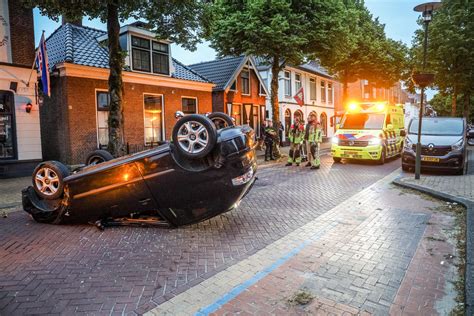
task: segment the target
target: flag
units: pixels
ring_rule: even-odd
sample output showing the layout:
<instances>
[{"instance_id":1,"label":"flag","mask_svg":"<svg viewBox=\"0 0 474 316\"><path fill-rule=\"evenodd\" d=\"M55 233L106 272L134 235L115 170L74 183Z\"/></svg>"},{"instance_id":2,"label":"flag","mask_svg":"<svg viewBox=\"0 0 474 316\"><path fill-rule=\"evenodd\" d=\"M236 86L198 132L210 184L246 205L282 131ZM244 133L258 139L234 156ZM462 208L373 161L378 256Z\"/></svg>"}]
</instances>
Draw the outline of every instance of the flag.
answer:
<instances>
[{"instance_id":1,"label":"flag","mask_svg":"<svg viewBox=\"0 0 474 316\"><path fill-rule=\"evenodd\" d=\"M50 88L50 84L49 65L46 45L45 41L44 32L43 33L37 50L36 57L36 65L41 79L41 83L43 94L49 97L51 93Z\"/></svg>"},{"instance_id":2,"label":"flag","mask_svg":"<svg viewBox=\"0 0 474 316\"><path fill-rule=\"evenodd\" d=\"M303 106L304 104L304 91L302 86L297 92L293 98L295 99L298 105Z\"/></svg>"}]
</instances>

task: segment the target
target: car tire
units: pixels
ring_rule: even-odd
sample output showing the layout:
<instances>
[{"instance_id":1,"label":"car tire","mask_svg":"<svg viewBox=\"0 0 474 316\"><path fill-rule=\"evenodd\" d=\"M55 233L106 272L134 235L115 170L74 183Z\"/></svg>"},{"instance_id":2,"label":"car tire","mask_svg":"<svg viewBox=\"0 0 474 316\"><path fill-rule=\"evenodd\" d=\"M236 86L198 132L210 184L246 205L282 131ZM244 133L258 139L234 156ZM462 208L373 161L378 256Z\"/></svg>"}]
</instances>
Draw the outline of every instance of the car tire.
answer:
<instances>
[{"instance_id":1,"label":"car tire","mask_svg":"<svg viewBox=\"0 0 474 316\"><path fill-rule=\"evenodd\" d=\"M405 172L409 172L410 171L410 167L406 166L408 165L402 164L402 170Z\"/></svg>"},{"instance_id":2,"label":"car tire","mask_svg":"<svg viewBox=\"0 0 474 316\"><path fill-rule=\"evenodd\" d=\"M172 135L173 143L178 152L184 156L184 157L193 159L202 158L208 155L213 149L217 141L217 131L213 122L207 116L196 114L192 114L184 117L177 122L173 128Z\"/></svg>"},{"instance_id":3,"label":"car tire","mask_svg":"<svg viewBox=\"0 0 474 316\"><path fill-rule=\"evenodd\" d=\"M383 165L385 163L386 157L386 151L384 146L382 149L382 151L380 159L377 160L377 164L379 165Z\"/></svg>"},{"instance_id":4,"label":"car tire","mask_svg":"<svg viewBox=\"0 0 474 316\"><path fill-rule=\"evenodd\" d=\"M33 188L40 198L47 200L54 200L62 196L64 189L64 178L70 175L69 169L63 164L57 161L45 161L47 162L40 163L35 169L32 176L32 180Z\"/></svg>"},{"instance_id":5,"label":"car tire","mask_svg":"<svg viewBox=\"0 0 474 316\"><path fill-rule=\"evenodd\" d=\"M232 127L235 125L234 122L230 116L224 113L220 112L213 112L207 116L214 124L215 125L217 130L227 127Z\"/></svg>"},{"instance_id":6,"label":"car tire","mask_svg":"<svg viewBox=\"0 0 474 316\"><path fill-rule=\"evenodd\" d=\"M94 165L98 164L114 159L114 158L108 151L98 149L100 150L95 150L87 156L85 164L88 165Z\"/></svg>"},{"instance_id":7,"label":"car tire","mask_svg":"<svg viewBox=\"0 0 474 316\"><path fill-rule=\"evenodd\" d=\"M333 157L333 161L336 163L341 163L342 158L338 157Z\"/></svg>"}]
</instances>

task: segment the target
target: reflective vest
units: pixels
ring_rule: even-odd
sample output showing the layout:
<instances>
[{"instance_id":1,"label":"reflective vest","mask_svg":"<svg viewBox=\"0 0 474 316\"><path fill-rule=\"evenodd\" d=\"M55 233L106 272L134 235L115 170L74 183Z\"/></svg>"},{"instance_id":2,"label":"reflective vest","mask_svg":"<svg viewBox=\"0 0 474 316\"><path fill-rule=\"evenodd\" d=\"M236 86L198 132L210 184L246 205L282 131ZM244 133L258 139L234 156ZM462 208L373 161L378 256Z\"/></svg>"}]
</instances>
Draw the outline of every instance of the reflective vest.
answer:
<instances>
[{"instance_id":1,"label":"reflective vest","mask_svg":"<svg viewBox=\"0 0 474 316\"><path fill-rule=\"evenodd\" d=\"M289 139L291 143L300 144L302 143L304 139L305 129L303 124L300 124L296 126L293 124L290 129L289 134Z\"/></svg>"},{"instance_id":2,"label":"reflective vest","mask_svg":"<svg viewBox=\"0 0 474 316\"><path fill-rule=\"evenodd\" d=\"M311 143L315 142L316 143L321 143L322 141L322 129L314 126L311 126L309 130L309 134L308 141Z\"/></svg>"}]
</instances>

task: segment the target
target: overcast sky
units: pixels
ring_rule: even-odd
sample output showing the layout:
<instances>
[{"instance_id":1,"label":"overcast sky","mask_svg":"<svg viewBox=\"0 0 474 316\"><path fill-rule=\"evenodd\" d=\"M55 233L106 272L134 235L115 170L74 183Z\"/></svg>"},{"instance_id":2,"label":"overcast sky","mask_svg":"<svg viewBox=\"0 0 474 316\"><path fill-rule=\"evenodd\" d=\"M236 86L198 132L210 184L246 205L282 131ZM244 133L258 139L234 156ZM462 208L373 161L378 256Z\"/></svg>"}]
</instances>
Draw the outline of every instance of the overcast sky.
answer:
<instances>
[{"instance_id":1,"label":"overcast sky","mask_svg":"<svg viewBox=\"0 0 474 316\"><path fill-rule=\"evenodd\" d=\"M409 45L411 44L412 35L418 27L416 23L419 13L412 11L415 6L423 2L419 0L365 0L366 5L375 17L379 17L379 20L386 25L386 32L389 37L396 40L400 40ZM188 51L176 45L172 46L173 56L184 64L190 64L214 59L216 55L214 50L204 43L198 46L197 51L193 52ZM34 9L35 37L36 44L38 44L43 29L46 36L50 35L60 24L40 15L39 10ZM99 29L106 30L106 25L97 20L90 20L83 18L83 25Z\"/></svg>"}]
</instances>

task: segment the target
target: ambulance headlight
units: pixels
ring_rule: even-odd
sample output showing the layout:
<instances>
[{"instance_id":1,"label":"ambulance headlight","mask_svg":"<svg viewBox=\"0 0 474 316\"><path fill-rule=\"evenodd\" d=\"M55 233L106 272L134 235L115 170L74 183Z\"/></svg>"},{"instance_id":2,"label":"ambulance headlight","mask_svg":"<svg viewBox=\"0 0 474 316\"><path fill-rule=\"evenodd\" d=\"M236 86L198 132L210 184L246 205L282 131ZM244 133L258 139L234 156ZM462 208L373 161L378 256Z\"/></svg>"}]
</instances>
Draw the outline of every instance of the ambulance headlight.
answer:
<instances>
[{"instance_id":1,"label":"ambulance headlight","mask_svg":"<svg viewBox=\"0 0 474 316\"><path fill-rule=\"evenodd\" d=\"M464 143L463 139L461 139L455 143L451 145L452 151L462 151L464 144Z\"/></svg>"},{"instance_id":2,"label":"ambulance headlight","mask_svg":"<svg viewBox=\"0 0 474 316\"><path fill-rule=\"evenodd\" d=\"M369 145L372 146L378 146L382 144L382 140L379 138L374 138L370 140L369 141Z\"/></svg>"},{"instance_id":3,"label":"ambulance headlight","mask_svg":"<svg viewBox=\"0 0 474 316\"><path fill-rule=\"evenodd\" d=\"M337 136L333 136L332 139L332 144L333 144L337 145L339 142L339 138Z\"/></svg>"}]
</instances>

